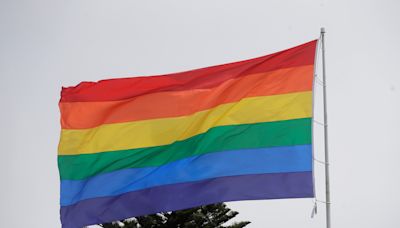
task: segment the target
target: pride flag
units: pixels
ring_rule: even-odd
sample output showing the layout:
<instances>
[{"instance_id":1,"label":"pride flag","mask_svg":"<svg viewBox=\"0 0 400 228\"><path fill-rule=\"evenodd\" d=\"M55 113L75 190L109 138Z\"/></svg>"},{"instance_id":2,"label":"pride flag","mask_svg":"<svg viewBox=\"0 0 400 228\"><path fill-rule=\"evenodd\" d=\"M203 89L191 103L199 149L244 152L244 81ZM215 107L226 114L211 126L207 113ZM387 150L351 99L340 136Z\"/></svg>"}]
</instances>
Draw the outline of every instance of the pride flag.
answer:
<instances>
[{"instance_id":1,"label":"pride flag","mask_svg":"<svg viewBox=\"0 0 400 228\"><path fill-rule=\"evenodd\" d=\"M74 228L155 213L182 209L219 202L243 200L313 197L312 150L312 94L314 59L317 40L290 49L258 58L168 75L113 79L96 82L83 82L74 87L63 88L59 105L61 113L61 137L58 150L58 163L61 181L61 219L63 228Z\"/></svg>"}]
</instances>

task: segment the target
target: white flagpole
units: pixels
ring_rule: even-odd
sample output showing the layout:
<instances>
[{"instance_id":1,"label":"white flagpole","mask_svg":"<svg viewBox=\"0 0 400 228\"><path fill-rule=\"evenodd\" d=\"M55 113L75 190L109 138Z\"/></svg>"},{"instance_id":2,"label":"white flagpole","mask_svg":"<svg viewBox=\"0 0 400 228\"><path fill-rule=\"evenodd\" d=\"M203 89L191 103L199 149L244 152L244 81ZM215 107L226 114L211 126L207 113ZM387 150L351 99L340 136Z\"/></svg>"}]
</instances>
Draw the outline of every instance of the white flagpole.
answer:
<instances>
[{"instance_id":1,"label":"white flagpole","mask_svg":"<svg viewBox=\"0 0 400 228\"><path fill-rule=\"evenodd\" d=\"M330 194L330 189L329 168L329 164L328 143L328 126L327 109L327 105L326 84L327 86L326 79L325 54L325 42L324 38L325 34L325 28L321 27L321 34L322 56L322 62L323 84L323 98L324 104L323 102L324 112L324 135L325 157L325 176L326 198L326 226L327 228L331 228L331 210L330 205L331 207Z\"/></svg>"}]
</instances>

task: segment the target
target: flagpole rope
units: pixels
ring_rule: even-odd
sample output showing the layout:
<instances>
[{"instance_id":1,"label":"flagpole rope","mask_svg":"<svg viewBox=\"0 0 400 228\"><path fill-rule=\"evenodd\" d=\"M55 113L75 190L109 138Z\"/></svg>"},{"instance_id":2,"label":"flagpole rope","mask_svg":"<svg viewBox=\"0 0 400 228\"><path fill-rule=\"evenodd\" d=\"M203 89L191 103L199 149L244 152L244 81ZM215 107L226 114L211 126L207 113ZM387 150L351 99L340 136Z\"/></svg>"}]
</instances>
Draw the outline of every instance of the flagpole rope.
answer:
<instances>
[{"instance_id":1,"label":"flagpole rope","mask_svg":"<svg viewBox=\"0 0 400 228\"><path fill-rule=\"evenodd\" d=\"M332 202L328 202L316 199L315 200L316 202L326 204L332 204Z\"/></svg>"},{"instance_id":2,"label":"flagpole rope","mask_svg":"<svg viewBox=\"0 0 400 228\"><path fill-rule=\"evenodd\" d=\"M329 165L329 163L327 163L318 159L314 158L313 159L313 160L321 164L325 165Z\"/></svg>"},{"instance_id":3,"label":"flagpole rope","mask_svg":"<svg viewBox=\"0 0 400 228\"><path fill-rule=\"evenodd\" d=\"M314 67L313 72L312 94L312 121L314 121L315 105L315 85L317 81L316 78L317 78L319 53L321 46L321 41L320 37L317 41L315 49ZM313 185L314 199L316 199L317 195L316 187L315 168L315 160L316 162L318 161L313 158L315 158L315 154L314 135L314 125L313 123L311 127L312 141L312 171ZM315 203L312 209L311 217L312 219L317 212L316 203Z\"/></svg>"},{"instance_id":4,"label":"flagpole rope","mask_svg":"<svg viewBox=\"0 0 400 228\"><path fill-rule=\"evenodd\" d=\"M313 121L317 124L321 125L322 126L326 126L328 125L324 123L316 120L314 119Z\"/></svg>"},{"instance_id":5,"label":"flagpole rope","mask_svg":"<svg viewBox=\"0 0 400 228\"><path fill-rule=\"evenodd\" d=\"M320 79L316 74L315 78L318 80L314 81L321 86L325 87L326 86L324 82L323 83L322 79Z\"/></svg>"},{"instance_id":6,"label":"flagpole rope","mask_svg":"<svg viewBox=\"0 0 400 228\"><path fill-rule=\"evenodd\" d=\"M320 200L316 198L313 198L313 205L311 213L311 218L315 218L314 217L317 213L318 209L317 211L318 206L317 203L329 204L333 204L330 202L328 202Z\"/></svg>"}]
</instances>

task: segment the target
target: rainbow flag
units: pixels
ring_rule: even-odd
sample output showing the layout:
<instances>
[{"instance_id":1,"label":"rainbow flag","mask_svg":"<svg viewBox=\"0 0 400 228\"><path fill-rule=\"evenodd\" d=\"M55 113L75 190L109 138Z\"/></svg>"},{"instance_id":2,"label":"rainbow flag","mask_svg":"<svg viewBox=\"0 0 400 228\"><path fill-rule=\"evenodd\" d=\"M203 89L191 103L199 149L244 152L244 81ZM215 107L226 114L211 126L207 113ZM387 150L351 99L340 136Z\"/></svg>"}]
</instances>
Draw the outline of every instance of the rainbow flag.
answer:
<instances>
[{"instance_id":1,"label":"rainbow flag","mask_svg":"<svg viewBox=\"0 0 400 228\"><path fill-rule=\"evenodd\" d=\"M58 163L61 181L61 220L64 228L74 228L160 212L171 211L219 202L243 200L313 197L312 150L312 94L315 51L317 40L290 49L258 58L168 75L113 79L96 82L83 82L76 86L62 89L60 104L62 132L58 150Z\"/></svg>"}]
</instances>

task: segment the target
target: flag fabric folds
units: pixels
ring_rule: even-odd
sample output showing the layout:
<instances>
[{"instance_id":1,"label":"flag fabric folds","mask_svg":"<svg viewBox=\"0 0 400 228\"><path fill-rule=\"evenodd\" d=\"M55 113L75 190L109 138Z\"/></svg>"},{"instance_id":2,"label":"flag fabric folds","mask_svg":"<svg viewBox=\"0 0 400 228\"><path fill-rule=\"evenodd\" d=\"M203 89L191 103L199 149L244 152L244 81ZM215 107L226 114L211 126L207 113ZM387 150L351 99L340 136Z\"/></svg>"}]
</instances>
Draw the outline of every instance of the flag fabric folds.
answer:
<instances>
[{"instance_id":1,"label":"flag fabric folds","mask_svg":"<svg viewBox=\"0 0 400 228\"><path fill-rule=\"evenodd\" d=\"M113 79L96 82L83 82L74 87L63 88L59 105L61 113L61 136L58 151L58 163L61 181L61 219L63 228L75 228L149 214L182 209L219 202L245 200L313 197L312 150L312 94L315 51L317 40L299 46L259 58L167 75Z\"/></svg>"}]
</instances>

